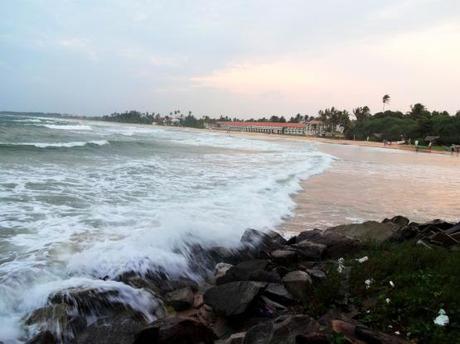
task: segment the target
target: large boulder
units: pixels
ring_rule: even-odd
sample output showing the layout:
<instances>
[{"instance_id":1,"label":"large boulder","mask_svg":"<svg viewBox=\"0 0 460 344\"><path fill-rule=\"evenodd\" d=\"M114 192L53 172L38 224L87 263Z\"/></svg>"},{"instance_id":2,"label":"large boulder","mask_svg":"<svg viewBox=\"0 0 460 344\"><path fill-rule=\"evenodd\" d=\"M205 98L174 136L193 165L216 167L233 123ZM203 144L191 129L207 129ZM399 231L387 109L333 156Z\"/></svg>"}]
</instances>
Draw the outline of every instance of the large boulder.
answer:
<instances>
[{"instance_id":1,"label":"large boulder","mask_svg":"<svg viewBox=\"0 0 460 344\"><path fill-rule=\"evenodd\" d=\"M212 330L197 321L190 318L185 318L175 317L173 318L168 318L157 321L151 326L144 329L137 334L133 343L134 344L213 344L216 338L216 337Z\"/></svg>"},{"instance_id":2,"label":"large boulder","mask_svg":"<svg viewBox=\"0 0 460 344\"><path fill-rule=\"evenodd\" d=\"M245 281L238 282L232 282L220 285L218 285L207 290L204 295L204 303L212 307L215 312L224 316L236 316L245 313L258 294L266 285L266 283Z\"/></svg>"},{"instance_id":3,"label":"large boulder","mask_svg":"<svg viewBox=\"0 0 460 344\"><path fill-rule=\"evenodd\" d=\"M289 292L291 294L301 300L305 300L309 290L311 289L312 281L311 277L306 272L298 270L300 271L294 271L287 274L283 277L283 281L284 285Z\"/></svg>"},{"instance_id":4,"label":"large boulder","mask_svg":"<svg viewBox=\"0 0 460 344\"><path fill-rule=\"evenodd\" d=\"M320 259L327 248L327 246L323 244L314 242L309 240L303 240L299 242L293 245L293 246L301 256L307 259L311 259L318 260Z\"/></svg>"},{"instance_id":5,"label":"large boulder","mask_svg":"<svg viewBox=\"0 0 460 344\"><path fill-rule=\"evenodd\" d=\"M167 294L166 297L167 303L177 311L181 311L189 308L193 306L194 302L194 292L190 287L182 288L181 289L175 290Z\"/></svg>"},{"instance_id":6,"label":"large boulder","mask_svg":"<svg viewBox=\"0 0 460 344\"><path fill-rule=\"evenodd\" d=\"M337 232L331 231L325 231L316 229L302 232L295 238L295 243L299 243L305 240L319 244L325 245L327 247L323 253L323 258L338 258L344 255L349 254L355 252L361 248L362 246L358 240L350 238L344 235Z\"/></svg>"},{"instance_id":7,"label":"large boulder","mask_svg":"<svg viewBox=\"0 0 460 344\"><path fill-rule=\"evenodd\" d=\"M389 240L400 227L399 225L391 222L382 223L374 221L368 221L363 223L357 224L352 224L342 225L330 228L325 231L329 233L333 232L341 234L350 238L355 239L361 242L371 241L379 243Z\"/></svg>"},{"instance_id":8,"label":"large boulder","mask_svg":"<svg viewBox=\"0 0 460 344\"><path fill-rule=\"evenodd\" d=\"M273 231L263 232L252 229L247 229L243 234L241 238L241 242L243 246L249 248L252 253L257 257L269 257L271 251L282 248L288 242L278 233Z\"/></svg>"},{"instance_id":9,"label":"large boulder","mask_svg":"<svg viewBox=\"0 0 460 344\"><path fill-rule=\"evenodd\" d=\"M401 227L404 226L408 225L410 222L411 221L407 218L403 216L397 215L399 216L394 216L393 218L389 219L385 219L381 222L385 223L390 222L395 224Z\"/></svg>"},{"instance_id":10,"label":"large boulder","mask_svg":"<svg viewBox=\"0 0 460 344\"><path fill-rule=\"evenodd\" d=\"M263 260L257 259L259 260L251 260L243 262L234 266L230 267L224 275L216 279L216 284L222 284L237 281L255 281L272 282L276 282L280 281L280 276L276 272L270 271L266 271L269 266L269 261Z\"/></svg>"},{"instance_id":11,"label":"large boulder","mask_svg":"<svg viewBox=\"0 0 460 344\"><path fill-rule=\"evenodd\" d=\"M289 265L295 263L297 260L297 254L295 250L289 249L279 249L271 252L271 257L273 261L279 264L284 265Z\"/></svg>"},{"instance_id":12,"label":"large boulder","mask_svg":"<svg viewBox=\"0 0 460 344\"><path fill-rule=\"evenodd\" d=\"M287 305L295 303L296 301L292 294L287 290L283 284L277 283L269 283L265 289L264 288L263 294L267 296L271 299L284 305Z\"/></svg>"}]
</instances>

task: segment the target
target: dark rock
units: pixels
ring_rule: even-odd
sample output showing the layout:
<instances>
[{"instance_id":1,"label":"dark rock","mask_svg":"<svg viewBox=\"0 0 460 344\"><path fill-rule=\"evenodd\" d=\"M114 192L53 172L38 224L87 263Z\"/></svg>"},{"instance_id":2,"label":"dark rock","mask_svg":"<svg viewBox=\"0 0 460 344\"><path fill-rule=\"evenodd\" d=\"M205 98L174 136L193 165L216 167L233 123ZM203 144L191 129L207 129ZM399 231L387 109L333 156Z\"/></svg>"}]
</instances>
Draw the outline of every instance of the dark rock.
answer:
<instances>
[{"instance_id":1,"label":"dark rock","mask_svg":"<svg viewBox=\"0 0 460 344\"><path fill-rule=\"evenodd\" d=\"M237 281L254 281L275 282L280 281L280 276L276 272L266 271L264 270L269 266L269 261L265 260L249 260L251 261L246 261L239 264L230 268L223 276L216 279L216 284L222 284Z\"/></svg>"},{"instance_id":2,"label":"dark rock","mask_svg":"<svg viewBox=\"0 0 460 344\"><path fill-rule=\"evenodd\" d=\"M326 245L326 249L323 254L323 258L338 258L344 256L342 255L351 254L359 250L362 246L358 240L352 239L341 234L333 231L324 231L315 229L315 230L305 231L299 234L295 241L300 242L306 240L321 244Z\"/></svg>"},{"instance_id":3,"label":"dark rock","mask_svg":"<svg viewBox=\"0 0 460 344\"><path fill-rule=\"evenodd\" d=\"M333 232L341 234L353 239L359 240L361 242L371 241L379 243L390 239L394 234L400 227L399 225L389 222L382 223L374 221L369 221L359 224L354 224L342 225L330 228L325 231L328 232Z\"/></svg>"},{"instance_id":4,"label":"dark rock","mask_svg":"<svg viewBox=\"0 0 460 344\"><path fill-rule=\"evenodd\" d=\"M445 229L445 233L450 235L455 234L460 232L460 223L459 223L455 225L446 230Z\"/></svg>"},{"instance_id":5,"label":"dark rock","mask_svg":"<svg viewBox=\"0 0 460 344\"><path fill-rule=\"evenodd\" d=\"M429 227L433 228L434 227L438 228L440 230L447 230L453 227L454 226L453 224L439 219L435 219L435 220L425 223L421 224L418 225L420 231L424 231Z\"/></svg>"},{"instance_id":6,"label":"dark rock","mask_svg":"<svg viewBox=\"0 0 460 344\"><path fill-rule=\"evenodd\" d=\"M306 272L302 271L294 271L289 273L283 277L283 281L284 285L289 292L294 296L301 300L305 300L308 292L311 288L312 281L310 276Z\"/></svg>"},{"instance_id":7,"label":"dark rock","mask_svg":"<svg viewBox=\"0 0 460 344\"><path fill-rule=\"evenodd\" d=\"M231 267L233 267L233 265L231 264L221 262L217 264L216 265L214 271L214 277L217 279L224 276Z\"/></svg>"},{"instance_id":8,"label":"dark rock","mask_svg":"<svg viewBox=\"0 0 460 344\"><path fill-rule=\"evenodd\" d=\"M419 234L419 230L418 226L415 225L411 223L411 224L403 226L395 232L391 238L392 241L403 242L401 241L409 240L414 238Z\"/></svg>"},{"instance_id":9,"label":"dark rock","mask_svg":"<svg viewBox=\"0 0 460 344\"><path fill-rule=\"evenodd\" d=\"M189 318L182 318L176 317L158 320L151 326L138 333L135 338L134 344L212 344L216 338L213 331L199 322Z\"/></svg>"},{"instance_id":10,"label":"dark rock","mask_svg":"<svg viewBox=\"0 0 460 344\"><path fill-rule=\"evenodd\" d=\"M244 232L241 239L241 242L244 246L249 247L252 251L254 255L261 257L268 257L271 251L282 248L287 242L281 235L276 232L272 231L267 232L263 232L252 229L249 229Z\"/></svg>"},{"instance_id":11,"label":"dark rock","mask_svg":"<svg viewBox=\"0 0 460 344\"><path fill-rule=\"evenodd\" d=\"M323 280L327 278L327 276L325 272L319 269L307 269L307 273L314 279L319 280Z\"/></svg>"},{"instance_id":12,"label":"dark rock","mask_svg":"<svg viewBox=\"0 0 460 344\"><path fill-rule=\"evenodd\" d=\"M301 335L307 335L310 333L319 331L319 324L314 320L308 316L304 315L285 315L287 316L282 316L270 322L264 322L251 327L247 332L244 342L246 344L296 344L296 338Z\"/></svg>"},{"instance_id":13,"label":"dark rock","mask_svg":"<svg viewBox=\"0 0 460 344\"><path fill-rule=\"evenodd\" d=\"M242 314L246 311L255 298L259 293L262 288L266 286L266 283L255 282L242 281L238 282L231 282L213 287L207 290L204 295L204 303L212 307L216 313L226 316L234 316Z\"/></svg>"},{"instance_id":14,"label":"dark rock","mask_svg":"<svg viewBox=\"0 0 460 344\"><path fill-rule=\"evenodd\" d=\"M301 335L297 335L295 343L298 344L327 344L331 343L327 335L323 333L311 333L313 334Z\"/></svg>"},{"instance_id":15,"label":"dark rock","mask_svg":"<svg viewBox=\"0 0 460 344\"><path fill-rule=\"evenodd\" d=\"M450 235L445 233L441 231L436 233L429 238L431 243L448 247L459 244L459 242L455 238Z\"/></svg>"},{"instance_id":16,"label":"dark rock","mask_svg":"<svg viewBox=\"0 0 460 344\"><path fill-rule=\"evenodd\" d=\"M144 322L140 322L130 318L117 317L117 318L106 321L102 319L92 324L80 332L75 337L75 344L91 344L95 343L102 344L111 344L115 342L118 344L129 344L133 343L136 334L144 328L147 324Z\"/></svg>"},{"instance_id":17,"label":"dark rock","mask_svg":"<svg viewBox=\"0 0 460 344\"><path fill-rule=\"evenodd\" d=\"M229 338L225 339L227 340L222 341L222 344L243 344L246 333L247 332L240 332L232 334Z\"/></svg>"},{"instance_id":18,"label":"dark rock","mask_svg":"<svg viewBox=\"0 0 460 344\"><path fill-rule=\"evenodd\" d=\"M276 263L281 264L286 264L286 265L294 263L297 261L297 255L296 251L292 250L283 249L279 249L271 252L271 257Z\"/></svg>"},{"instance_id":19,"label":"dark rock","mask_svg":"<svg viewBox=\"0 0 460 344\"><path fill-rule=\"evenodd\" d=\"M409 224L410 222L411 221L407 218L403 216L396 216L390 219L385 219L382 221L383 223L390 222L400 226L405 226Z\"/></svg>"},{"instance_id":20,"label":"dark rock","mask_svg":"<svg viewBox=\"0 0 460 344\"><path fill-rule=\"evenodd\" d=\"M295 303L296 301L292 295L284 286L283 284L275 283L271 283L264 289L263 294L268 296L271 299L284 305L289 305Z\"/></svg>"},{"instance_id":21,"label":"dark rock","mask_svg":"<svg viewBox=\"0 0 460 344\"><path fill-rule=\"evenodd\" d=\"M56 338L53 335L50 331L45 331L39 333L25 343L28 344L56 344L57 342Z\"/></svg>"},{"instance_id":22,"label":"dark rock","mask_svg":"<svg viewBox=\"0 0 460 344\"><path fill-rule=\"evenodd\" d=\"M170 305L177 311L181 311L189 308L193 306L194 302L194 292L190 287L186 287L181 289L175 290L171 292L166 295L166 299L169 305Z\"/></svg>"},{"instance_id":23,"label":"dark rock","mask_svg":"<svg viewBox=\"0 0 460 344\"><path fill-rule=\"evenodd\" d=\"M316 243L309 240L302 240L293 246L299 254L300 254L305 258L310 259L314 259L316 260L321 258L323 254L327 247L326 245L320 243Z\"/></svg>"}]
</instances>

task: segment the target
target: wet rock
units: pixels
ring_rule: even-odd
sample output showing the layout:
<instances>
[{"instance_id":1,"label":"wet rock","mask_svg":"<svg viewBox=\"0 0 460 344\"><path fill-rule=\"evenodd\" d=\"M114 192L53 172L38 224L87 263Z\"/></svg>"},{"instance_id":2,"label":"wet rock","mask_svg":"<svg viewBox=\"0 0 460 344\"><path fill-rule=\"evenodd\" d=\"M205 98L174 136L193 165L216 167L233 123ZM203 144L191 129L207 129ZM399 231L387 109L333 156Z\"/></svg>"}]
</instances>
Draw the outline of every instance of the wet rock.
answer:
<instances>
[{"instance_id":1,"label":"wet rock","mask_svg":"<svg viewBox=\"0 0 460 344\"><path fill-rule=\"evenodd\" d=\"M328 232L333 232L341 234L346 236L350 238L358 240L362 242L371 241L379 243L389 240L400 227L399 225L389 222L382 223L374 221L369 221L359 224L354 224L342 225L330 228L325 231Z\"/></svg>"},{"instance_id":2,"label":"wet rock","mask_svg":"<svg viewBox=\"0 0 460 344\"><path fill-rule=\"evenodd\" d=\"M459 244L460 242L457 240L452 236L444 232L440 231L431 236L430 237L430 241L431 243L443 246L448 247Z\"/></svg>"},{"instance_id":3,"label":"wet rock","mask_svg":"<svg viewBox=\"0 0 460 344\"><path fill-rule=\"evenodd\" d=\"M307 294L311 287L312 281L311 277L306 272L298 270L300 271L294 271L289 273L283 277L283 281L284 285L289 292L295 297L301 300L305 300Z\"/></svg>"},{"instance_id":4,"label":"wet rock","mask_svg":"<svg viewBox=\"0 0 460 344\"><path fill-rule=\"evenodd\" d=\"M281 235L276 232L272 231L267 232L263 232L252 229L249 229L244 232L241 239L241 243L245 246L248 247L252 250L253 254L259 257L268 257L270 252L283 247L287 242Z\"/></svg>"},{"instance_id":5,"label":"wet rock","mask_svg":"<svg viewBox=\"0 0 460 344\"><path fill-rule=\"evenodd\" d=\"M220 285L218 285L207 290L204 295L204 303L211 306L216 313L226 316L234 316L242 314L246 311L255 298L259 293L262 288L266 286L266 283L242 281L238 282L232 282Z\"/></svg>"},{"instance_id":6,"label":"wet rock","mask_svg":"<svg viewBox=\"0 0 460 344\"><path fill-rule=\"evenodd\" d=\"M292 304L296 302L295 298L292 295L284 286L283 284L277 283L271 283L264 289L263 294L267 296L271 299L284 305L288 305Z\"/></svg>"},{"instance_id":7,"label":"wet rock","mask_svg":"<svg viewBox=\"0 0 460 344\"><path fill-rule=\"evenodd\" d=\"M294 263L297 261L297 254L294 250L280 249L271 252L271 257L276 263L280 264L284 264L286 265Z\"/></svg>"},{"instance_id":8,"label":"wet rock","mask_svg":"<svg viewBox=\"0 0 460 344\"><path fill-rule=\"evenodd\" d=\"M393 218L389 219L385 219L381 222L383 223L390 222L395 224L401 227L404 226L408 225L410 222L411 221L407 218L403 216L394 216Z\"/></svg>"},{"instance_id":9,"label":"wet rock","mask_svg":"<svg viewBox=\"0 0 460 344\"><path fill-rule=\"evenodd\" d=\"M302 232L296 237L296 242L300 242L304 240L308 240L316 243L326 245L326 249L323 254L323 258L338 258L343 256L347 254L351 254L359 250L362 246L358 240L352 239L341 234L333 231L324 231L316 229Z\"/></svg>"},{"instance_id":10,"label":"wet rock","mask_svg":"<svg viewBox=\"0 0 460 344\"><path fill-rule=\"evenodd\" d=\"M212 330L195 320L188 318L175 317L158 320L151 326L138 333L135 338L134 344L212 344L216 338Z\"/></svg>"},{"instance_id":11,"label":"wet rock","mask_svg":"<svg viewBox=\"0 0 460 344\"><path fill-rule=\"evenodd\" d=\"M275 282L280 281L280 276L275 272L265 270L269 265L269 260L262 260L252 260L243 262L232 267L226 272L223 276L216 279L216 284L222 284L237 281L254 281Z\"/></svg>"},{"instance_id":12,"label":"wet rock","mask_svg":"<svg viewBox=\"0 0 460 344\"><path fill-rule=\"evenodd\" d=\"M230 264L221 262L221 263L216 264L214 271L214 276L216 279L220 278L226 274L226 272L234 265Z\"/></svg>"},{"instance_id":13,"label":"wet rock","mask_svg":"<svg viewBox=\"0 0 460 344\"><path fill-rule=\"evenodd\" d=\"M305 315L285 315L287 316L282 316L272 321L263 322L252 327L248 330L244 342L246 344L296 344L296 338L301 335L307 335L310 333L319 331L319 324L313 319Z\"/></svg>"},{"instance_id":14,"label":"wet rock","mask_svg":"<svg viewBox=\"0 0 460 344\"><path fill-rule=\"evenodd\" d=\"M316 243L309 240L302 240L293 246L299 254L301 254L304 258L317 260L321 258L323 254L327 247L326 245L320 243Z\"/></svg>"},{"instance_id":15,"label":"wet rock","mask_svg":"<svg viewBox=\"0 0 460 344\"><path fill-rule=\"evenodd\" d=\"M439 219L435 219L435 220L421 224L418 224L419 229L421 232L425 232L428 228L437 228L440 230L447 230L453 227L454 226L453 224Z\"/></svg>"},{"instance_id":16,"label":"wet rock","mask_svg":"<svg viewBox=\"0 0 460 344\"><path fill-rule=\"evenodd\" d=\"M53 334L49 331L44 331L39 333L25 343L28 344L55 344L58 342L57 341Z\"/></svg>"},{"instance_id":17,"label":"wet rock","mask_svg":"<svg viewBox=\"0 0 460 344\"><path fill-rule=\"evenodd\" d=\"M115 342L118 344L129 344L133 343L136 334L144 328L148 324L129 318L125 318L121 316L109 320L101 319L92 324L80 332L79 332L74 341L77 344L91 344L95 343L102 344L111 344Z\"/></svg>"},{"instance_id":18,"label":"wet rock","mask_svg":"<svg viewBox=\"0 0 460 344\"><path fill-rule=\"evenodd\" d=\"M189 287L185 287L187 288L182 288L171 292L166 295L166 299L169 305L170 305L177 311L181 311L189 308L193 306L194 302L194 291Z\"/></svg>"}]
</instances>

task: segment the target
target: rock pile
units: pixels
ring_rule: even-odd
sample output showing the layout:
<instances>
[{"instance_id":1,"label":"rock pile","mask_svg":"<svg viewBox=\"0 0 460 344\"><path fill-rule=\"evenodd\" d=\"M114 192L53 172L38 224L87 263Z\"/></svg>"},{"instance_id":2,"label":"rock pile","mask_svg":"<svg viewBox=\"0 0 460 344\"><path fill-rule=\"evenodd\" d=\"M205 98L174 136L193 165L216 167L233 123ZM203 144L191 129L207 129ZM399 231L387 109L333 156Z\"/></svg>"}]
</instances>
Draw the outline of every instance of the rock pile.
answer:
<instances>
[{"instance_id":1,"label":"rock pile","mask_svg":"<svg viewBox=\"0 0 460 344\"><path fill-rule=\"evenodd\" d=\"M240 247L234 250L218 247L206 249L197 246L192 248L194 256L192 267L206 276L198 283L186 278L170 280L159 274L141 278L130 274L120 277L121 281L131 286L149 291L163 301L167 315L141 329L131 324L137 315L132 313L125 320L128 333L121 334L124 322L117 318L112 325L110 321L102 339L100 327L94 324L85 328L78 327L80 332L73 338L66 337L66 341L74 343L91 343L95 342L149 344L197 344L201 343L240 344L273 344L277 343L298 344L336 342L338 334L342 343L405 343L400 337L371 330L354 320L352 309L338 307L315 319L307 312L312 287L320 281L328 278L325 267L331 261L338 265L337 258L359 251L370 240L378 242L413 240L427 246L436 245L451 247L458 245L460 240L460 224L452 224L438 220L423 224L416 224L401 216L379 222L372 221L359 224L344 225L324 230L305 231L287 240L275 232L261 232L250 229L243 234ZM43 328L42 332L29 343L57 343L53 329ZM26 321L30 324L49 313L43 310L29 316ZM54 298L52 314L59 304L68 305ZM346 270L341 285L347 289ZM72 323L73 319L65 319L66 323Z\"/></svg>"}]
</instances>

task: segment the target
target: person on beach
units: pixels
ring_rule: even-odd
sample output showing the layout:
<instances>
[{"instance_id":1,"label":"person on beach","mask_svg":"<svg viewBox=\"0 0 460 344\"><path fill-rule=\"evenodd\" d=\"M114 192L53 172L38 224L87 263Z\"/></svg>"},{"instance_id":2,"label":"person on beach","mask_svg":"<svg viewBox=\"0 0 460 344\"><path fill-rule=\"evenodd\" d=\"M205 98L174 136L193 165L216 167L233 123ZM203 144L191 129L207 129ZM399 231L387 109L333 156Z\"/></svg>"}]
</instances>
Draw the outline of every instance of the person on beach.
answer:
<instances>
[{"instance_id":1,"label":"person on beach","mask_svg":"<svg viewBox=\"0 0 460 344\"><path fill-rule=\"evenodd\" d=\"M415 140L415 151L418 151L418 145L419 141L417 140Z\"/></svg>"}]
</instances>

